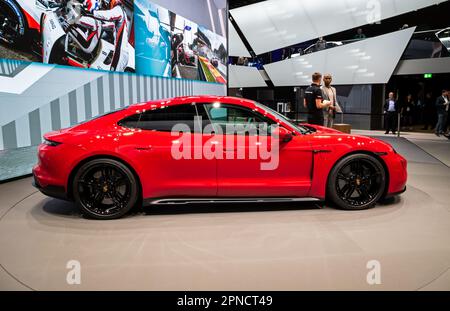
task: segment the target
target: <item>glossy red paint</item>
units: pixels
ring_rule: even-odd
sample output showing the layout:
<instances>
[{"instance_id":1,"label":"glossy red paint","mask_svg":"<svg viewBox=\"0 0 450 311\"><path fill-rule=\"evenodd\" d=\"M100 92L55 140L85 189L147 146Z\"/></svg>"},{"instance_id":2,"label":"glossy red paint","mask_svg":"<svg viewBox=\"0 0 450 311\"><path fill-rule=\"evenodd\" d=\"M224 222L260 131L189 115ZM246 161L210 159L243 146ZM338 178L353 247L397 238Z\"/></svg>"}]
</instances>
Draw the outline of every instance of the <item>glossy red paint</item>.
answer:
<instances>
[{"instance_id":1,"label":"glossy red paint","mask_svg":"<svg viewBox=\"0 0 450 311\"><path fill-rule=\"evenodd\" d=\"M407 178L406 160L388 144L379 140L363 136L351 135L323 127L310 125L317 131L311 134L302 134L274 114L252 101L239 98L204 96L200 97L182 97L131 105L127 108L70 128L46 134L45 139L59 143L55 147L44 144L39 145L38 163L33 170L36 181L41 187L58 187L71 199L71 176L79 164L96 157L109 157L117 159L125 163L134 171L140 182L143 198L203 197L311 197L321 199L325 199L327 179L332 168L344 156L354 153L366 153L377 157L387 169L387 195L398 193L404 190ZM274 170L260 171L261 159L250 160L208 159L175 160L171 154L171 147L176 139L170 132L161 132L127 128L118 125L119 120L143 111L166 106L196 103L214 103L217 102L247 107L275 121L293 134L292 140L280 145L278 168ZM198 133L193 135L205 144L211 143L213 137L209 134ZM248 139L242 139L246 148L252 148Z\"/></svg>"}]
</instances>

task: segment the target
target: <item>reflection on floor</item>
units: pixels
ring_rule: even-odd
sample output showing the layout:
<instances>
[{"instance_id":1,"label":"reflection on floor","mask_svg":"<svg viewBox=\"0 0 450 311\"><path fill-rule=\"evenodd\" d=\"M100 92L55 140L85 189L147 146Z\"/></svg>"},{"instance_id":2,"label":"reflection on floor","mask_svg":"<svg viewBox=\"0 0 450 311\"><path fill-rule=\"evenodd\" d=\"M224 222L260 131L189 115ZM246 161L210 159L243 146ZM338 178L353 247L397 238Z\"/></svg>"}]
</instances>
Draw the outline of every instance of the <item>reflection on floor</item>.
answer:
<instances>
[{"instance_id":1,"label":"reflection on floor","mask_svg":"<svg viewBox=\"0 0 450 311\"><path fill-rule=\"evenodd\" d=\"M6 180L20 176L31 174L31 170L33 165L37 163L37 146L30 147L25 147L16 149L0 150L0 181Z\"/></svg>"},{"instance_id":2,"label":"reflection on floor","mask_svg":"<svg viewBox=\"0 0 450 311\"><path fill-rule=\"evenodd\" d=\"M0 185L0 290L23 289L50 290L139 290L331 290L411 290L450 289L450 190L450 168L429 149L416 147L407 140L388 138L395 148L402 150L409 161L409 175L408 190L400 197L365 211L348 212L309 204L221 205L214 206L154 207L136 211L127 218L113 221L95 221L81 218L78 210L73 204L44 197L31 187L29 178ZM69 285L66 278L72 267L67 265L73 259L81 264L81 284ZM380 284L370 285L366 279L371 270L366 264L375 259L380 265ZM440 140L432 149L450 151L448 141Z\"/></svg>"},{"instance_id":3,"label":"reflection on floor","mask_svg":"<svg viewBox=\"0 0 450 311\"><path fill-rule=\"evenodd\" d=\"M383 131L378 131L352 130L352 134L356 134L370 136L383 140L397 147L399 152L409 156L408 161L413 161L417 160L417 157L424 157L431 161L438 161L450 167L450 140L443 136L438 137L433 134L427 133L408 133L403 132L399 138L391 134L386 135ZM417 149L417 154L412 151ZM405 143L406 139L410 144Z\"/></svg>"}]
</instances>

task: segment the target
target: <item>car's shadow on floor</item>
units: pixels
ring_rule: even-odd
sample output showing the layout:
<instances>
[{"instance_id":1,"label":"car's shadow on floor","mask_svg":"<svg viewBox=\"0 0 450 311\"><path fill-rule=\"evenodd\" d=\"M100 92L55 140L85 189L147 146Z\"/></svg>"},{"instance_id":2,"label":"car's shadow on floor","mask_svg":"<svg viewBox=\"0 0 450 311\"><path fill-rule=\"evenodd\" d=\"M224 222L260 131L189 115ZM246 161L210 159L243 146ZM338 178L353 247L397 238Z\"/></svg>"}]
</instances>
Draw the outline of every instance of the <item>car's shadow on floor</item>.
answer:
<instances>
[{"instance_id":1,"label":"car's shadow on floor","mask_svg":"<svg viewBox=\"0 0 450 311\"><path fill-rule=\"evenodd\" d=\"M282 203L235 203L197 204L170 205L160 204L162 205L138 206L132 209L127 215L129 217L144 215L166 215L189 214L214 213L258 212L279 211L302 210L316 210L324 207L324 203L318 202L319 203L304 202L300 203L296 202L287 202ZM41 208L44 212L52 215L66 217L83 217L80 209L75 203L54 199L47 199Z\"/></svg>"},{"instance_id":2,"label":"car's shadow on floor","mask_svg":"<svg viewBox=\"0 0 450 311\"><path fill-rule=\"evenodd\" d=\"M180 205L154 205L143 207L139 209L135 209L132 213L139 213L147 215L161 215L180 214L203 213L228 213L259 212L278 211L301 210L319 209L324 207L324 204L320 202L318 203L304 202L300 203L296 202L285 202L283 203L216 203L212 204L204 203L201 204L195 203Z\"/></svg>"}]
</instances>

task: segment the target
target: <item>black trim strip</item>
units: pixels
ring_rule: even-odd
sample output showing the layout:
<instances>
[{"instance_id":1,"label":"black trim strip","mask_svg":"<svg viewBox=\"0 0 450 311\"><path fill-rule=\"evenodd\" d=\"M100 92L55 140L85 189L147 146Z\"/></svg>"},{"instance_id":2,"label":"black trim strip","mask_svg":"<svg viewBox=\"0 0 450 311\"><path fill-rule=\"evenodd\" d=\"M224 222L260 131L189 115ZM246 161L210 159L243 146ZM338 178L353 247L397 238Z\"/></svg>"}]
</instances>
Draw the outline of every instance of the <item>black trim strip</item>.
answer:
<instances>
[{"instance_id":1,"label":"black trim strip","mask_svg":"<svg viewBox=\"0 0 450 311\"><path fill-rule=\"evenodd\" d=\"M64 200L69 200L66 192L64 187L60 186L48 185L50 186L43 187L39 184L35 176L33 176L33 180L32 185L44 194L51 197Z\"/></svg>"}]
</instances>

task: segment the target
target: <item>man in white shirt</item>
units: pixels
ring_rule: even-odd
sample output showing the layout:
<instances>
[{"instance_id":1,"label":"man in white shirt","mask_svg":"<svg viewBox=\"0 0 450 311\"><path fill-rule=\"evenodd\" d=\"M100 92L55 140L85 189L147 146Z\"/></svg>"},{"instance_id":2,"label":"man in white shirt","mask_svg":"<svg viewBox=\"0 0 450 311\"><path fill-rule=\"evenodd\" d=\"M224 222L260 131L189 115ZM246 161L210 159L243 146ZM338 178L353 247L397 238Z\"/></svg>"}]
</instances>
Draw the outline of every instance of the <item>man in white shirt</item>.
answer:
<instances>
[{"instance_id":1,"label":"man in white shirt","mask_svg":"<svg viewBox=\"0 0 450 311\"><path fill-rule=\"evenodd\" d=\"M333 128L336 113L343 113L337 101L336 89L331 86L332 78L331 74L326 74L323 78L324 84L321 88L323 95L323 99L330 102L330 106L323 109L324 119L324 126L329 128Z\"/></svg>"},{"instance_id":2,"label":"man in white shirt","mask_svg":"<svg viewBox=\"0 0 450 311\"><path fill-rule=\"evenodd\" d=\"M389 96L389 97L386 101L384 107L384 113L386 116L385 124L386 130L385 134L389 134L390 130L394 135L396 132L396 125L397 121L398 109L397 101L395 100L394 93L390 91Z\"/></svg>"}]
</instances>

